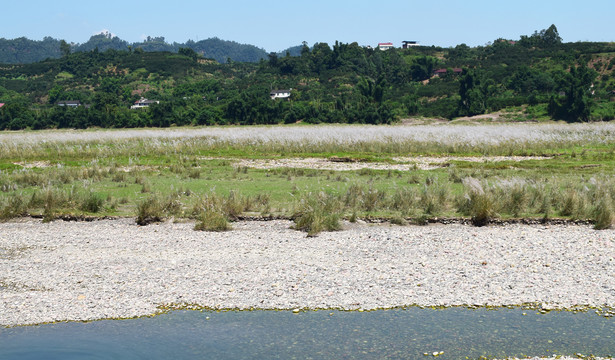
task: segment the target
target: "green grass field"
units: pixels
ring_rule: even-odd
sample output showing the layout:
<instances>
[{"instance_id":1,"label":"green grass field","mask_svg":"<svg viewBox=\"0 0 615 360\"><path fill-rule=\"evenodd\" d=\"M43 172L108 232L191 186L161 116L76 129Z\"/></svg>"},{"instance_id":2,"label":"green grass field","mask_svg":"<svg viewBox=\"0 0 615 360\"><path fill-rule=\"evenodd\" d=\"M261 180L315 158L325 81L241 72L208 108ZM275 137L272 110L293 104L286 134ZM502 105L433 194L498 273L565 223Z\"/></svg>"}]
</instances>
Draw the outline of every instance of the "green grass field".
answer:
<instances>
[{"instance_id":1,"label":"green grass field","mask_svg":"<svg viewBox=\"0 0 615 360\"><path fill-rule=\"evenodd\" d=\"M154 201L158 215L150 219L201 219L210 211L222 214L229 220L242 216L279 216L299 219L310 212L336 213L341 218L386 218L396 223L419 222L438 217L464 217L481 224L492 219L535 218L591 219L599 229L611 226L615 200L615 124L543 124L376 126L310 126L180 128L164 130L107 130L28 132L8 132L0 134L0 218L7 219L28 215L43 216L49 220L59 217L96 217L113 216L136 217L146 201ZM303 158L317 158L325 162L333 156L365 167L357 170L312 169L285 167L258 169L237 164L240 159L277 160ZM396 158L429 156L441 159L428 170ZM447 159L452 156L479 158L510 155L515 158L481 162ZM407 170L385 169L397 165L406 166Z\"/></svg>"}]
</instances>

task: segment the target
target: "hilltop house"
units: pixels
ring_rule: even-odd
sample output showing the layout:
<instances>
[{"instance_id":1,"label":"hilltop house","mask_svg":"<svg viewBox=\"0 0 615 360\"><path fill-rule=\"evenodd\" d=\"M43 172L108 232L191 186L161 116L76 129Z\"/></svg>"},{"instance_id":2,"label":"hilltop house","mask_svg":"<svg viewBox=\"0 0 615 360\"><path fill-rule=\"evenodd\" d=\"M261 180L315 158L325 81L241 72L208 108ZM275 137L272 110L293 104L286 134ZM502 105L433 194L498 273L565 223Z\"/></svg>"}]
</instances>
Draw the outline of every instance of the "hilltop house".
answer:
<instances>
[{"instance_id":1,"label":"hilltop house","mask_svg":"<svg viewBox=\"0 0 615 360\"><path fill-rule=\"evenodd\" d=\"M81 106L81 104L79 100L70 100L68 101L60 101L56 104L59 106L64 106L73 108Z\"/></svg>"},{"instance_id":2,"label":"hilltop house","mask_svg":"<svg viewBox=\"0 0 615 360\"><path fill-rule=\"evenodd\" d=\"M159 104L159 101L155 100L149 100L144 98L140 98L142 99L136 101L131 107L131 109L135 109L146 108L155 103L155 104Z\"/></svg>"},{"instance_id":3,"label":"hilltop house","mask_svg":"<svg viewBox=\"0 0 615 360\"><path fill-rule=\"evenodd\" d=\"M446 75L448 71L449 70L445 68L441 68L434 71L434 75L440 77L442 77ZM455 68L451 69L454 75L458 75L462 73L463 71L463 69L459 68Z\"/></svg>"},{"instance_id":4,"label":"hilltop house","mask_svg":"<svg viewBox=\"0 0 615 360\"><path fill-rule=\"evenodd\" d=\"M273 90L270 92L270 96L272 100L280 98L285 99L285 98L289 98L291 95L292 87L291 89L285 90Z\"/></svg>"},{"instance_id":5,"label":"hilltop house","mask_svg":"<svg viewBox=\"0 0 615 360\"><path fill-rule=\"evenodd\" d=\"M417 41L402 41L402 48L405 49L412 47L420 46Z\"/></svg>"},{"instance_id":6,"label":"hilltop house","mask_svg":"<svg viewBox=\"0 0 615 360\"><path fill-rule=\"evenodd\" d=\"M389 42L385 43L379 43L377 48L384 51L387 50L394 48L394 47L393 43Z\"/></svg>"}]
</instances>

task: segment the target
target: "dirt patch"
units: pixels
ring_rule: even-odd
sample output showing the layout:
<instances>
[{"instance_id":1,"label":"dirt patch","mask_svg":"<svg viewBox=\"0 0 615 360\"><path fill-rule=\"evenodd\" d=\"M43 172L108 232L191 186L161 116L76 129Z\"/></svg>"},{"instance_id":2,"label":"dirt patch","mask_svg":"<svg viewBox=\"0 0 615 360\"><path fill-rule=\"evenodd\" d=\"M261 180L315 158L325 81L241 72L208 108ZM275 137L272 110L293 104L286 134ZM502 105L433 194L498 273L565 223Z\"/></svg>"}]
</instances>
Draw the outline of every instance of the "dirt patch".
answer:
<instances>
[{"instance_id":1,"label":"dirt patch","mask_svg":"<svg viewBox=\"0 0 615 360\"><path fill-rule=\"evenodd\" d=\"M48 161L35 161L31 162L15 162L12 164L21 166L24 168L46 168L51 166L51 163Z\"/></svg>"},{"instance_id":2,"label":"dirt patch","mask_svg":"<svg viewBox=\"0 0 615 360\"><path fill-rule=\"evenodd\" d=\"M339 161L339 158L307 158L285 159L241 159L235 162L233 166L242 167L247 167L261 169L286 168L302 168L323 170L344 171L351 171L364 169L383 170L394 170L407 171L419 169L422 170L431 170L449 166L451 161L463 161L480 163L491 162L513 161L516 162L528 160L544 160L551 159L551 157L544 157L530 156L526 157L516 156L495 156L491 157L402 157L392 158L396 163L370 162Z\"/></svg>"}]
</instances>

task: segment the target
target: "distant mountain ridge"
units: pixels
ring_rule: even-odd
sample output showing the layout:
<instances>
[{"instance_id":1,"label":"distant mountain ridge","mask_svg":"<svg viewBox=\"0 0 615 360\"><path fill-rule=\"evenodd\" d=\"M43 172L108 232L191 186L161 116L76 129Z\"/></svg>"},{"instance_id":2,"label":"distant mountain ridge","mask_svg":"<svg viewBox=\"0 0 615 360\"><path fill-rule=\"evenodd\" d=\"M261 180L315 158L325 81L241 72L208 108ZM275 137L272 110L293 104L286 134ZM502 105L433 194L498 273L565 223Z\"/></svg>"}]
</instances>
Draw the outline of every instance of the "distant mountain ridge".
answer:
<instances>
[{"instance_id":1,"label":"distant mountain ridge","mask_svg":"<svg viewBox=\"0 0 615 360\"><path fill-rule=\"evenodd\" d=\"M207 58L214 59L223 64L229 60L239 62L258 62L262 59L268 59L268 53L264 49L248 44L241 44L234 41L223 40L215 37L195 42L189 39L186 43L167 42L164 37L148 37L142 42L130 43L106 32L91 36L87 42L80 44L71 44L71 52L84 52L97 50L103 52L110 49L121 51L126 51L140 49L147 52L161 51L178 52L180 48L189 48ZM62 40L46 37L42 40L31 40L24 37L13 39L0 38L0 63L14 64L38 62L50 58L60 58L62 54L60 46ZM293 56L298 55L297 51L300 47L296 46L280 52L279 55L285 55L287 51Z\"/></svg>"}]
</instances>

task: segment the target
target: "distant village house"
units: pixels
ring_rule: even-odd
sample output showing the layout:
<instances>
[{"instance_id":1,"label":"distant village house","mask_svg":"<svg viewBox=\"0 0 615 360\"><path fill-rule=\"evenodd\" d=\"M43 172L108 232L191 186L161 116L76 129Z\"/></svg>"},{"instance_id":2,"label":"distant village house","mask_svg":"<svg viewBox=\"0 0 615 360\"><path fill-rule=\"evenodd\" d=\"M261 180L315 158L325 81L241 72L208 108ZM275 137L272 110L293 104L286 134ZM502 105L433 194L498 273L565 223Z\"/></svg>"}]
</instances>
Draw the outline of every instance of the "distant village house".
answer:
<instances>
[{"instance_id":1,"label":"distant village house","mask_svg":"<svg viewBox=\"0 0 615 360\"><path fill-rule=\"evenodd\" d=\"M287 89L289 90L273 90L270 92L270 96L272 100L279 99L277 98L285 99L290 97L292 89Z\"/></svg>"},{"instance_id":2,"label":"distant village house","mask_svg":"<svg viewBox=\"0 0 615 360\"><path fill-rule=\"evenodd\" d=\"M149 100L144 98L140 98L142 99L136 101L131 107L131 109L135 109L146 108L155 103L155 104L159 104L159 101L155 100Z\"/></svg>"},{"instance_id":3,"label":"distant village house","mask_svg":"<svg viewBox=\"0 0 615 360\"><path fill-rule=\"evenodd\" d=\"M434 71L434 75L440 77L442 77L446 75L449 69L443 68L442 68ZM456 75L458 75L462 73L463 71L463 69L459 68L454 68L452 69L451 69L453 74Z\"/></svg>"},{"instance_id":4,"label":"distant village house","mask_svg":"<svg viewBox=\"0 0 615 360\"><path fill-rule=\"evenodd\" d=\"M379 43L377 48L383 51L388 50L394 48L394 47L393 43L389 42L385 43Z\"/></svg>"},{"instance_id":5,"label":"distant village house","mask_svg":"<svg viewBox=\"0 0 615 360\"><path fill-rule=\"evenodd\" d=\"M411 47L413 47L420 46L417 41L403 41L402 43L402 47L403 49L407 49Z\"/></svg>"},{"instance_id":6,"label":"distant village house","mask_svg":"<svg viewBox=\"0 0 615 360\"><path fill-rule=\"evenodd\" d=\"M80 101L78 100L70 100L68 101L60 101L56 104L59 106L61 106L72 107L72 108L81 106L82 105Z\"/></svg>"}]
</instances>

